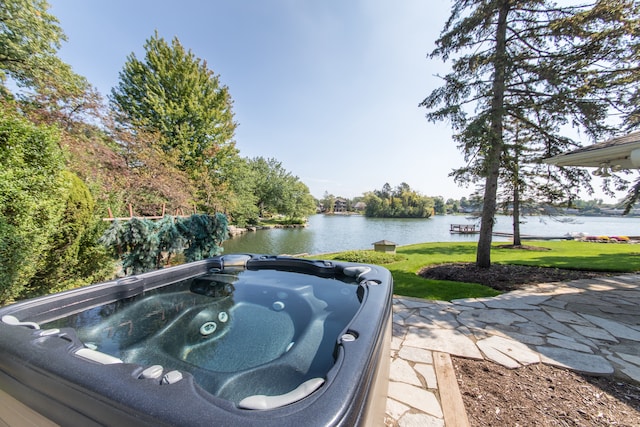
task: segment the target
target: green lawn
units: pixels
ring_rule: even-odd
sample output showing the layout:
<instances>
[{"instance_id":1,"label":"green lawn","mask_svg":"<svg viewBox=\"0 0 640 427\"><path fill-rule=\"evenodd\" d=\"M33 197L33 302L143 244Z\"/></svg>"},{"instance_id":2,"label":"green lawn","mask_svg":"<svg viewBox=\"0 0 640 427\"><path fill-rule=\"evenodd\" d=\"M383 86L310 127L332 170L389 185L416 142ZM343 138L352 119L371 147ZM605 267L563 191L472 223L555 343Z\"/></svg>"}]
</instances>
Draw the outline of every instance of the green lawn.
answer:
<instances>
[{"instance_id":1,"label":"green lawn","mask_svg":"<svg viewBox=\"0 0 640 427\"><path fill-rule=\"evenodd\" d=\"M352 251L322 256L328 259L341 259L358 262L380 264L389 269L394 277L394 294L446 301L460 298L494 296L500 292L479 284L431 280L423 279L416 274L423 266L455 262L474 262L477 244L472 241L462 243L427 243L398 247L396 261L380 258L381 254L370 251ZM640 245L620 243L597 243L574 241L540 241L532 242L526 241L527 245L547 248L551 250L535 251L497 248L505 242L495 243L491 255L492 263L514 264L571 269L616 272L631 272L640 271Z\"/></svg>"}]
</instances>

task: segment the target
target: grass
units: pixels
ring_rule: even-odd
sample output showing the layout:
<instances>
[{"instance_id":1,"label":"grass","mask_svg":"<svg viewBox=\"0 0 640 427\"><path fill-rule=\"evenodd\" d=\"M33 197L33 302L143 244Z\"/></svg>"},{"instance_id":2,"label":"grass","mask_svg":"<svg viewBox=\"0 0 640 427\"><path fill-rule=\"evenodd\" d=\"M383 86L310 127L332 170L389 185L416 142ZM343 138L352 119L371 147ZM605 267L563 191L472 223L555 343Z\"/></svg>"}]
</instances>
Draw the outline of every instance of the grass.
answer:
<instances>
[{"instance_id":1,"label":"grass","mask_svg":"<svg viewBox=\"0 0 640 427\"><path fill-rule=\"evenodd\" d=\"M427 243L398 247L396 259L389 262L382 262L374 251L350 251L322 256L327 259L358 260L354 262L382 264L391 271L394 278L394 294L429 299L450 301L454 299L463 298L495 296L501 293L491 288L477 284L423 279L416 274L424 266L456 262L475 262L477 244L473 242L453 243ZM497 248L505 242L495 243L491 255L492 263L512 264L569 269L614 272L631 272L640 271L640 246L633 244L597 243L574 241L536 241L525 244L549 249L540 251Z\"/></svg>"}]
</instances>

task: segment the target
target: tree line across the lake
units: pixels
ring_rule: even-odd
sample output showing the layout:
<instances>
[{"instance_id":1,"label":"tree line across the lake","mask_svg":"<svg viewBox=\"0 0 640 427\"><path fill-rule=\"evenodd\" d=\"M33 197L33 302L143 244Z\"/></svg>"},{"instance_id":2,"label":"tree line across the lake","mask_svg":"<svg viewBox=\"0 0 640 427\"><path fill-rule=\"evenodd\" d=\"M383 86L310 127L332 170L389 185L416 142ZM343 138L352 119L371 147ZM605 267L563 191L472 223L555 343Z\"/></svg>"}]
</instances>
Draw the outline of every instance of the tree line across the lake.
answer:
<instances>
[{"instance_id":1,"label":"tree line across the lake","mask_svg":"<svg viewBox=\"0 0 640 427\"><path fill-rule=\"evenodd\" d=\"M414 190L405 182L393 188L388 182L380 189L374 190L353 198L337 197L327 192L317 202L317 211L321 213L332 214L352 213L363 214L369 217L388 218L428 218L433 215L460 214L471 216L479 216L483 209L484 202L480 194L474 193L469 196L458 199L449 198L445 199L441 196L425 196ZM571 205L563 204L553 205L532 200L522 200L519 208L522 215L547 215L551 216L572 215L597 216L618 215L625 210L624 200L614 203L606 203L601 199L575 200ZM512 215L514 207L510 199L504 199L499 205L499 212L504 215ZM635 209L630 212L635 216L640 215L639 211Z\"/></svg>"},{"instance_id":2,"label":"tree line across the lake","mask_svg":"<svg viewBox=\"0 0 640 427\"><path fill-rule=\"evenodd\" d=\"M120 213L133 210L136 216L157 216L162 209L177 214L192 212L213 218L220 213L238 225L256 222L260 216L278 215L293 223L317 208L307 186L275 159L242 157L234 142L236 125L231 93L207 64L174 38L169 42L156 32L144 43L144 56L129 55L106 101L85 77L78 75L57 54L66 36L45 0L4 0L0 7L0 303L101 280L115 274L114 258L122 260L122 254L97 242L109 225L102 220L110 212ZM590 175L583 169L547 166L540 160L580 146L562 132L572 126L594 141L621 131L628 132L640 127L640 4L634 0L596 0L585 5L572 2L491 0L484 2L452 0L452 10L430 56L451 63L451 72L441 77L442 84L422 100L429 121L447 120L467 163L450 174L457 183L478 186L482 207L477 265L489 267L494 214L507 205L516 218L528 203L572 204L581 188L590 189ZM423 196L403 184L366 193L362 200L372 216L428 216L447 208L445 200ZM633 185L616 174L605 180L605 188L630 189L628 206L640 198L640 180ZM227 221L213 221L221 234ZM150 230L149 239L160 238Z\"/></svg>"}]
</instances>

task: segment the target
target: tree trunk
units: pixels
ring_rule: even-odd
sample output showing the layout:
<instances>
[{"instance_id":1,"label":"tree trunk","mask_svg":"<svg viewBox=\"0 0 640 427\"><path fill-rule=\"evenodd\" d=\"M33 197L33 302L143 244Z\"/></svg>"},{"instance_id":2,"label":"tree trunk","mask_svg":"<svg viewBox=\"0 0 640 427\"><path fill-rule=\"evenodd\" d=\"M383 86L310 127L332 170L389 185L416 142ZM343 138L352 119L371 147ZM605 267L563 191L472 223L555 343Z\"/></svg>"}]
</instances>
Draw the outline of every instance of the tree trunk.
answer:
<instances>
[{"instance_id":1,"label":"tree trunk","mask_svg":"<svg viewBox=\"0 0 640 427\"><path fill-rule=\"evenodd\" d=\"M513 206L513 246L521 246L520 225L520 205L519 194L518 173L517 175L518 167L516 163L516 172L514 180ZM516 161L517 163L517 156Z\"/></svg>"},{"instance_id":2,"label":"tree trunk","mask_svg":"<svg viewBox=\"0 0 640 427\"><path fill-rule=\"evenodd\" d=\"M493 94L491 105L489 145L486 161L486 177L481 225L477 250L476 266L489 269L491 263L490 251L491 252L492 235L495 218L498 181L503 145L503 137L504 97L507 61L506 48L507 17L510 10L510 0L501 0L496 31L496 50L494 63Z\"/></svg>"},{"instance_id":3,"label":"tree trunk","mask_svg":"<svg viewBox=\"0 0 640 427\"><path fill-rule=\"evenodd\" d=\"M512 211L513 219L513 246L521 246L520 223L520 194L519 159L520 150L519 131L518 126L516 126L514 138L513 173L513 213Z\"/></svg>"}]
</instances>

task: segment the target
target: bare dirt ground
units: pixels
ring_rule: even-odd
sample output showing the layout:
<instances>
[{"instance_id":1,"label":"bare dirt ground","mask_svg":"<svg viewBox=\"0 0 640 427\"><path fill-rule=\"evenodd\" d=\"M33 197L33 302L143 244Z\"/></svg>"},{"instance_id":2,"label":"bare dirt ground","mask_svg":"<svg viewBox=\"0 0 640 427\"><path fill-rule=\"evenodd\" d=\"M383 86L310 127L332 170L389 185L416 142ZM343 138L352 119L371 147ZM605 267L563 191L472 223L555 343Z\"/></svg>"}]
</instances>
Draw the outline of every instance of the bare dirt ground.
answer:
<instances>
[{"instance_id":1,"label":"bare dirt ground","mask_svg":"<svg viewBox=\"0 0 640 427\"><path fill-rule=\"evenodd\" d=\"M640 386L607 377L590 377L559 368L541 364L532 365L512 370L489 361L481 361L453 358L453 362L468 417L472 426L617 426L640 426ZM484 284L503 291L515 290L529 284L572 280L603 276L603 273L510 265L493 265L488 269L480 269L471 263L456 263L425 268L419 272L422 277Z\"/></svg>"}]
</instances>

